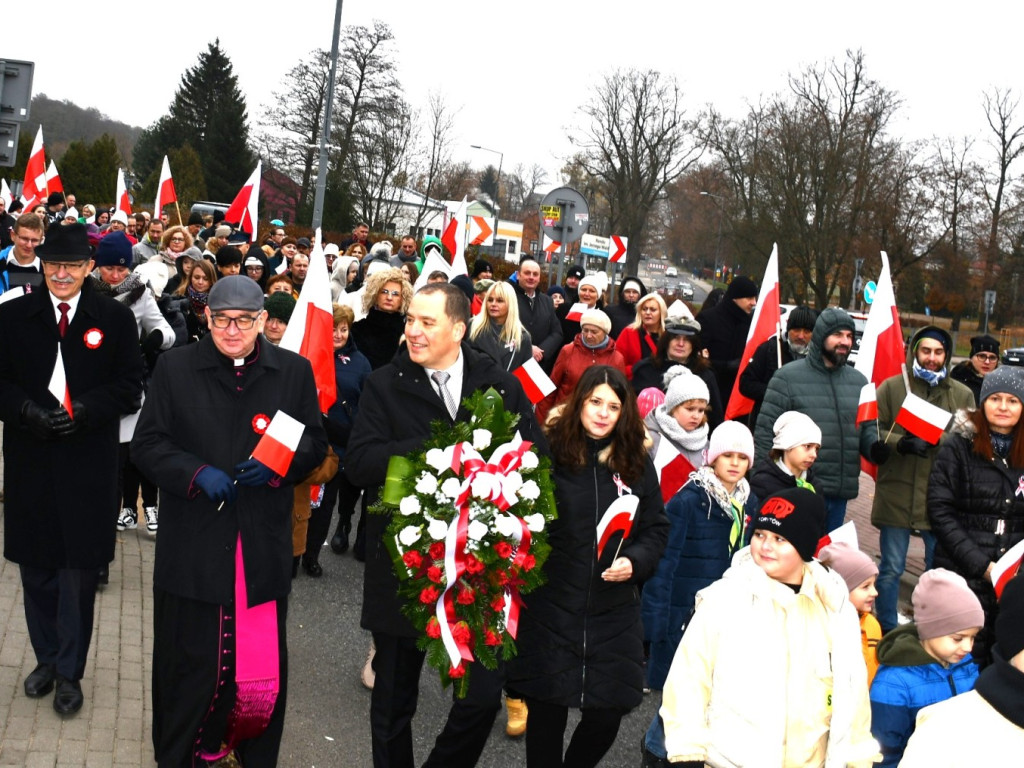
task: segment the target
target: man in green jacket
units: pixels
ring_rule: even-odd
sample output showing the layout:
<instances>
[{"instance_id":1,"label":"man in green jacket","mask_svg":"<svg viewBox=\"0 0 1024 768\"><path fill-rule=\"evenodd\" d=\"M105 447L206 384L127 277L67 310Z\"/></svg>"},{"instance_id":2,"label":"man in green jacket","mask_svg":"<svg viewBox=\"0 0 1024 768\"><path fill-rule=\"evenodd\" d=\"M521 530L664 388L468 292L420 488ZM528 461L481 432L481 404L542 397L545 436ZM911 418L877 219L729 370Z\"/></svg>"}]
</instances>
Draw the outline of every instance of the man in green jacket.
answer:
<instances>
[{"instance_id":1,"label":"man in green jacket","mask_svg":"<svg viewBox=\"0 0 1024 768\"><path fill-rule=\"evenodd\" d=\"M948 332L935 326L926 326L917 331L912 339L907 352L907 378L901 373L887 379L877 388L878 426L887 434L886 447L895 446L895 452L888 456L881 452L871 519L880 532L881 559L876 587L878 594L876 611L883 633L896 628L898 621L897 609L900 578L905 568L911 530L919 531L925 544L925 566L931 568L935 541L930 529L926 505L929 476L939 448L904 430L894 422L907 394L907 382L912 393L934 405L955 414L959 409L975 408L974 396L967 386L949 376L952 339Z\"/></svg>"},{"instance_id":2,"label":"man in green jacket","mask_svg":"<svg viewBox=\"0 0 1024 768\"><path fill-rule=\"evenodd\" d=\"M755 431L755 458L767 462L773 439L773 426L777 418L786 411L799 411L813 419L822 430L822 442L814 468L813 483L817 492L821 493L827 509L826 531L832 531L844 522L847 502L859 494L860 456L874 460L874 453L886 450L878 441L878 432L875 420L856 425L856 415L861 389L868 382L862 374L846 364L853 344L854 322L847 312L837 308L827 308L817 317L807 357L779 368L769 382Z\"/></svg>"}]
</instances>

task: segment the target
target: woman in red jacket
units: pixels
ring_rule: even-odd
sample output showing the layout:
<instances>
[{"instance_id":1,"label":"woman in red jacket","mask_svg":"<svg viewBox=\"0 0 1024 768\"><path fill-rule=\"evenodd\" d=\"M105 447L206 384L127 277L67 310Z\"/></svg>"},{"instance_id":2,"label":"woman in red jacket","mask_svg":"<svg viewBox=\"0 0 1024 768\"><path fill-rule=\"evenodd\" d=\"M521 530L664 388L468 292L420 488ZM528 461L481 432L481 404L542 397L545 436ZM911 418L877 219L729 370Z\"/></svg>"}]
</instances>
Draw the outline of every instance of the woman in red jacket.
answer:
<instances>
[{"instance_id":1,"label":"woman in red jacket","mask_svg":"<svg viewBox=\"0 0 1024 768\"><path fill-rule=\"evenodd\" d=\"M650 293L643 297L637 304L635 321L621 331L616 341L617 349L622 355L627 367L627 377L631 379L633 367L639 360L656 355L658 337L664 332L667 310L663 297L656 293Z\"/></svg>"}]
</instances>

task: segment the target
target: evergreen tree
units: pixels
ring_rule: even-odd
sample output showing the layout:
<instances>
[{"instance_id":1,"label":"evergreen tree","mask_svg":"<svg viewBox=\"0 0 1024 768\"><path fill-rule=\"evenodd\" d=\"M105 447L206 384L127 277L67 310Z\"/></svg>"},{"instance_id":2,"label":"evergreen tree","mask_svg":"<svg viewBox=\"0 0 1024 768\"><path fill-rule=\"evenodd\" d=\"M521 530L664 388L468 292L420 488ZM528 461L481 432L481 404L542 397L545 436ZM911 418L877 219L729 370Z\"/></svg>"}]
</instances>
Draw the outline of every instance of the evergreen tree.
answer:
<instances>
[{"instance_id":1,"label":"evergreen tree","mask_svg":"<svg viewBox=\"0 0 1024 768\"><path fill-rule=\"evenodd\" d=\"M90 144L84 141L74 141L69 144L58 166L63 184L68 193L74 193L77 197L80 205L88 202L100 206L111 205L115 196L116 172L120 164L120 155L115 139L108 134L104 134Z\"/></svg>"},{"instance_id":2,"label":"evergreen tree","mask_svg":"<svg viewBox=\"0 0 1024 768\"><path fill-rule=\"evenodd\" d=\"M207 189L199 156L191 146L185 145L180 148L168 150L168 161L172 174L178 202L177 207L171 206L163 210L169 215L172 222L177 223L177 211L187 221L188 213L193 202L208 199ZM138 196L138 203L143 208L150 209L155 201L156 189L162 164L162 156L160 162L145 180Z\"/></svg>"}]
</instances>

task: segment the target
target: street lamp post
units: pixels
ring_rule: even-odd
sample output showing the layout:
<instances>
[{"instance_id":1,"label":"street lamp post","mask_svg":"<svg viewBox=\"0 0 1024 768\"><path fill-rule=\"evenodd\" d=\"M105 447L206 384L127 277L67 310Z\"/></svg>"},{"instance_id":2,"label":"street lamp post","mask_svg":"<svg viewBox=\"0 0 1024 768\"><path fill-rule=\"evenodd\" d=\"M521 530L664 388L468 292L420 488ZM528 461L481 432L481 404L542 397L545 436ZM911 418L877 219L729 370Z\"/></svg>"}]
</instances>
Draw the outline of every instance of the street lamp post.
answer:
<instances>
[{"instance_id":1,"label":"street lamp post","mask_svg":"<svg viewBox=\"0 0 1024 768\"><path fill-rule=\"evenodd\" d=\"M488 152L499 155L499 164L497 172L496 191L494 203L495 211L494 231L495 235L494 242L497 242L498 221L500 216L501 207L500 198L500 180L503 161L503 152L478 145L469 145L474 149ZM491 255L493 256L495 246L492 245Z\"/></svg>"},{"instance_id":2,"label":"street lamp post","mask_svg":"<svg viewBox=\"0 0 1024 768\"><path fill-rule=\"evenodd\" d=\"M713 283L717 280L718 277L722 229L723 210L721 205L717 202L714 203L719 212L715 255ZM709 197L716 201L723 201L724 197L705 191L701 191L699 195Z\"/></svg>"}]
</instances>

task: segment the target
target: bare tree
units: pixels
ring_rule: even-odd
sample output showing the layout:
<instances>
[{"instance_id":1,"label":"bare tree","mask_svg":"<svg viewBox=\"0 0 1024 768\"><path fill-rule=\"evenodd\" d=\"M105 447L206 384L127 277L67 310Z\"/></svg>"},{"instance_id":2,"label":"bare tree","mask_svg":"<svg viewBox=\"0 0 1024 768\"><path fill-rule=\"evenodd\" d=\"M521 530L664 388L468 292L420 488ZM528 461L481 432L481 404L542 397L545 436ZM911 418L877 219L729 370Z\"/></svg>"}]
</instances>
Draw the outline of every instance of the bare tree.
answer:
<instances>
[{"instance_id":1,"label":"bare tree","mask_svg":"<svg viewBox=\"0 0 1024 768\"><path fill-rule=\"evenodd\" d=\"M591 99L580 110L589 122L581 132L569 137L578 150L574 159L586 173L600 180L609 205L610 225L616 234L624 234L630 239L626 265L627 272L635 273L645 244L648 218L655 203L668 185L700 157L702 146L695 136L681 104L681 93L674 78L664 77L657 71L618 70L606 76L596 88Z\"/></svg>"},{"instance_id":2,"label":"bare tree","mask_svg":"<svg viewBox=\"0 0 1024 768\"><path fill-rule=\"evenodd\" d=\"M983 177L981 190L989 208L990 216L988 233L984 254L986 287L994 287L994 272L1000 256L1000 228L1008 185L1012 182L1009 169L1024 151L1024 123L1014 124L1017 119L1015 112L1020 102L1009 90L994 89L991 93L984 93L983 100L986 120L991 131L989 142L995 153L994 171L986 170Z\"/></svg>"},{"instance_id":3,"label":"bare tree","mask_svg":"<svg viewBox=\"0 0 1024 768\"><path fill-rule=\"evenodd\" d=\"M454 126L455 114L451 110L440 92L433 92L428 95L427 116L427 130L429 145L429 157L426 167L420 175L417 190L423 194L424 198L417 212L414 231L419 231L427 214L430 198L434 195L442 170L451 163L452 131Z\"/></svg>"},{"instance_id":4,"label":"bare tree","mask_svg":"<svg viewBox=\"0 0 1024 768\"><path fill-rule=\"evenodd\" d=\"M377 119L362 121L353 136L348 173L355 193L357 215L378 231L389 231L399 206L398 187L405 186L407 180L408 158L412 134L412 111L404 99L396 98L392 102L378 105L380 113Z\"/></svg>"},{"instance_id":5,"label":"bare tree","mask_svg":"<svg viewBox=\"0 0 1024 768\"><path fill-rule=\"evenodd\" d=\"M539 165L535 164L528 168L522 164L518 164L509 172L505 176L505 208L504 215L509 219L521 220L527 215L535 214L536 203L532 199L536 193L538 187L547 182L547 173L544 168Z\"/></svg>"}]
</instances>

